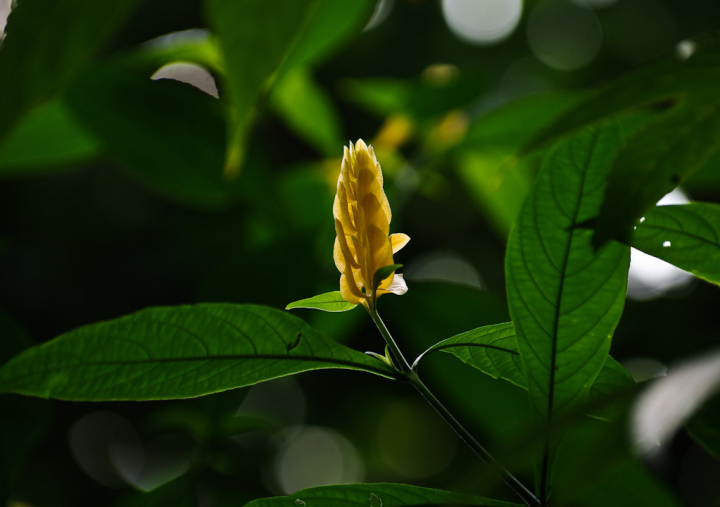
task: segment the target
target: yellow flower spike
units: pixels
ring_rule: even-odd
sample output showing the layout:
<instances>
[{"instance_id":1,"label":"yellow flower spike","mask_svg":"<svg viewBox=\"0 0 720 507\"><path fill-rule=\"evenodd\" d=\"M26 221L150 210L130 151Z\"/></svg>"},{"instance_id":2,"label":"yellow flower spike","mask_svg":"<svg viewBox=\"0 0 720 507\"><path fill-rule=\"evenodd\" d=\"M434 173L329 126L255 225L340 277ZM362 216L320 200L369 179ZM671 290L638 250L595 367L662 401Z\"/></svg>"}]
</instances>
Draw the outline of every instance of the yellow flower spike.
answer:
<instances>
[{"instance_id":1,"label":"yellow flower spike","mask_svg":"<svg viewBox=\"0 0 720 507\"><path fill-rule=\"evenodd\" d=\"M380 268L394 264L393 255L405 246L410 239L407 235L399 233L389 235L389 227L392 216L389 203L383 189L383 175L372 146L367 146L361 138L356 144L345 147L333 210L335 219L336 239L333 254L336 266L341 273L340 290L345 301L354 304L362 304L368 308L374 307L374 298L380 295L390 293L401 295L408 291L402 274L392 274L380 282L377 287L372 286L374 274Z\"/></svg>"}]
</instances>

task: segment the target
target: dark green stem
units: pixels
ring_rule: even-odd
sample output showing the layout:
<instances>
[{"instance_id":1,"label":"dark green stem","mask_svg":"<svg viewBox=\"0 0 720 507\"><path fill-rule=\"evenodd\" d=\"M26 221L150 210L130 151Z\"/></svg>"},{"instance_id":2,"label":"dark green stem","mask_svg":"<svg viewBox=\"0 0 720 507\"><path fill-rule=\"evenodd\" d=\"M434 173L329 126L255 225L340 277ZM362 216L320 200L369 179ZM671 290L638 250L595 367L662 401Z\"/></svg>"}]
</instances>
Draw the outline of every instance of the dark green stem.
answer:
<instances>
[{"instance_id":1,"label":"dark green stem","mask_svg":"<svg viewBox=\"0 0 720 507\"><path fill-rule=\"evenodd\" d=\"M461 424L449 411L432 393L419 378L416 372L411 368L377 312L376 308L372 306L368 310L371 317L384 338L400 369L406 378L434 408L446 422L458 435L484 462L488 464L501 476L504 481L523 501L528 507L538 507L542 505L536 496L506 469L493 458L490 454Z\"/></svg>"}]
</instances>

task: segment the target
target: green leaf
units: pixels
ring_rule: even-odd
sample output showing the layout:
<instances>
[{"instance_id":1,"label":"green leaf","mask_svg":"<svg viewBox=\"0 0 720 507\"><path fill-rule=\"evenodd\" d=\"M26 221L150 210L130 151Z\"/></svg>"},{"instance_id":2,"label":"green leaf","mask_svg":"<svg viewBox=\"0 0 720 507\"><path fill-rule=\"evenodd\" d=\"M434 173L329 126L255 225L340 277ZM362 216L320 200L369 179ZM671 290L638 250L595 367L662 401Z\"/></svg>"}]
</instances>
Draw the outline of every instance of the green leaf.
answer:
<instances>
[{"instance_id":1,"label":"green leaf","mask_svg":"<svg viewBox=\"0 0 720 507\"><path fill-rule=\"evenodd\" d=\"M272 96L272 103L275 109L285 121L298 135L306 140L323 155L339 157L342 151L341 147L344 142L341 133L339 116L329 96L313 80L308 69L303 67L297 67L286 74L276 87Z\"/></svg>"},{"instance_id":2,"label":"green leaf","mask_svg":"<svg viewBox=\"0 0 720 507\"><path fill-rule=\"evenodd\" d=\"M445 491L400 484L381 484L353 484L316 487L300 490L290 496L260 499L248 503L245 507L272 507L276 506L297 507L347 507L353 505L376 507L380 505L384 507L406 507L463 505L468 506L510 507L516 504L486 499Z\"/></svg>"},{"instance_id":3,"label":"green leaf","mask_svg":"<svg viewBox=\"0 0 720 507\"><path fill-rule=\"evenodd\" d=\"M394 264L378 268L376 271L373 278L373 286L378 287L382 281L391 276L395 271L404 266L401 264Z\"/></svg>"},{"instance_id":4,"label":"green leaf","mask_svg":"<svg viewBox=\"0 0 720 507\"><path fill-rule=\"evenodd\" d=\"M631 242L632 246L650 255L655 256L710 282L720 284L720 206L706 203L695 203L684 205L657 206L648 210L636 225Z\"/></svg>"},{"instance_id":5,"label":"green leaf","mask_svg":"<svg viewBox=\"0 0 720 507\"><path fill-rule=\"evenodd\" d=\"M519 350L529 379L531 403L540 420L547 420L554 414L583 401L607 358L612 335L621 315L625 297L629 262L629 247L616 243L609 244L595 253L591 244L592 231L577 227L595 216L602 201L604 179L621 140L617 126L611 125L602 129L594 128L584 131L556 146L545 159L542 170L525 203L509 241L506 265L509 306L517 334Z\"/></svg>"},{"instance_id":6,"label":"green leaf","mask_svg":"<svg viewBox=\"0 0 720 507\"><path fill-rule=\"evenodd\" d=\"M227 84L226 91L231 107L231 113L225 170L225 175L234 176L239 172L245 155L245 146L253 120L257 113L260 101L287 69L320 58L353 32L359 32L376 2L364 0L347 3L339 3L332 0L277 0L271 10L264 0L249 0L242 2L230 2L223 0L209 0L206 4L207 17L218 38L226 71Z\"/></svg>"},{"instance_id":7,"label":"green leaf","mask_svg":"<svg viewBox=\"0 0 720 507\"><path fill-rule=\"evenodd\" d=\"M67 165L87 160L98 155L100 151L100 145L97 140L82 128L69 112L63 100L53 99L37 107L24 116L13 128L0 145L0 175L21 175L61 165Z\"/></svg>"},{"instance_id":8,"label":"green leaf","mask_svg":"<svg viewBox=\"0 0 720 507\"><path fill-rule=\"evenodd\" d=\"M527 382L517 344L517 340L513 323L509 322L478 328L452 337L442 341L431 347L417 358L413 365L413 369L417 368L423 358L432 353L441 351L452 354L465 363L496 379L505 379L527 391ZM589 401L599 401L622 389L634 385L634 381L626 369L609 355L593 385L588 396ZM602 419L609 419L608 414L592 406L589 415Z\"/></svg>"},{"instance_id":9,"label":"green leaf","mask_svg":"<svg viewBox=\"0 0 720 507\"><path fill-rule=\"evenodd\" d=\"M157 191L180 202L204 206L221 206L230 203L230 184L222 178L225 129L218 101L187 84L169 80L153 81L106 67L94 67L83 73L67 91L67 101L72 113L85 129L101 141L105 149L128 170L141 181Z\"/></svg>"},{"instance_id":10,"label":"green leaf","mask_svg":"<svg viewBox=\"0 0 720 507\"><path fill-rule=\"evenodd\" d=\"M694 415L686 425L687 430L691 437L701 444L707 451L720 460L720 397L716 397L705 403L698 413Z\"/></svg>"},{"instance_id":11,"label":"green leaf","mask_svg":"<svg viewBox=\"0 0 720 507\"><path fill-rule=\"evenodd\" d=\"M322 294L309 298L296 301L287 305L285 309L288 310L298 308L316 309L328 312L344 312L354 309L357 305L346 302L339 291L335 291Z\"/></svg>"},{"instance_id":12,"label":"green leaf","mask_svg":"<svg viewBox=\"0 0 720 507\"><path fill-rule=\"evenodd\" d=\"M253 305L201 304L193 306L151 308L114 320L81 327L40 346L31 348L13 359L0 369L0 391L50 398L85 401L174 399L200 396L310 370L334 368L364 371L395 379L395 373L379 361L338 344L313 330L300 319L278 310Z\"/></svg>"},{"instance_id":13,"label":"green leaf","mask_svg":"<svg viewBox=\"0 0 720 507\"><path fill-rule=\"evenodd\" d=\"M96 53L98 49L120 26L136 3L136 0L109 0L101 2L94 0L24 0L17 3L8 19L6 34L0 54L0 138L4 137L15 123L29 110L60 88Z\"/></svg>"},{"instance_id":14,"label":"green leaf","mask_svg":"<svg viewBox=\"0 0 720 507\"><path fill-rule=\"evenodd\" d=\"M593 231L579 226L595 217L602 203L605 179L621 141L620 129L615 123L603 128L590 128L556 145L546 156L541 171L526 200L510 237L506 257L506 273L509 307L517 335L519 351L528 380L530 402L537 422L551 424L556 414L570 412L583 403L607 359L613 333L622 313L626 292L630 248L614 241L595 251L592 242ZM555 452L560 440L559 432L552 432L546 443L538 471L540 495L547 495Z\"/></svg>"},{"instance_id":15,"label":"green leaf","mask_svg":"<svg viewBox=\"0 0 720 507\"><path fill-rule=\"evenodd\" d=\"M687 61L679 61L674 55L620 79L580 103L539 134L530 148L576 131L586 125L601 122L617 114L644 110L657 112L657 119L629 137L628 142L619 152L609 175L605 197L596 224L595 242L599 245L613 238L628 241L634 222L644 211L701 167L720 147L720 116L718 112L720 102L712 85L720 76L720 50L700 51Z\"/></svg>"}]
</instances>

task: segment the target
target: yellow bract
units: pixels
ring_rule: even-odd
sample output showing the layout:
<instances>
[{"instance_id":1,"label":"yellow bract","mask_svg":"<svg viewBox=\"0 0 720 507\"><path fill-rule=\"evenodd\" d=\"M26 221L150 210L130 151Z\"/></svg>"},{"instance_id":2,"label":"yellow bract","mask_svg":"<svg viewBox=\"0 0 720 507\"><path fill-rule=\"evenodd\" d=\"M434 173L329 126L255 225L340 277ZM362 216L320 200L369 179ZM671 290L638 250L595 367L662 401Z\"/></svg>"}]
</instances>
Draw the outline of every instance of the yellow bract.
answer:
<instances>
[{"instance_id":1,"label":"yellow bract","mask_svg":"<svg viewBox=\"0 0 720 507\"><path fill-rule=\"evenodd\" d=\"M383 188L383 174L372 147L368 147L362 140L345 148L333 211L335 219L336 238L334 248L334 258L336 266L342 274L340 278L340 289L344 299L352 304L374 305L374 297L387 293L404 294L408 289L401 274L394 274L381 281L377 287L372 286L374 275L377 269L394 264L392 255L406 245L410 238L404 234L389 235L389 226L391 219L391 210Z\"/></svg>"}]
</instances>

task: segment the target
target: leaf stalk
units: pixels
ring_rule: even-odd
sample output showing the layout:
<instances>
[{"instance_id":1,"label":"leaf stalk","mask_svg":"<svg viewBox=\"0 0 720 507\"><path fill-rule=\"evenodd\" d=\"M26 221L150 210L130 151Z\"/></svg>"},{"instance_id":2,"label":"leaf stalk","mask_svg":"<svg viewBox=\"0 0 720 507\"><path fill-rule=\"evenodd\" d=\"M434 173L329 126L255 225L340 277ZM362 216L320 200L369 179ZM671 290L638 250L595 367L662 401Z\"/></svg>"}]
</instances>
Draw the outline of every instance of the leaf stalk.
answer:
<instances>
[{"instance_id":1,"label":"leaf stalk","mask_svg":"<svg viewBox=\"0 0 720 507\"><path fill-rule=\"evenodd\" d=\"M452 414L434 395L420 379L418 375L410 366L379 315L376 306L372 305L367 309L370 316L385 340L401 372L410 384L414 386L424 398L438 413L456 433L483 461L489 465L500 475L503 480L523 501L528 507L540 507L541 503L536 496L494 458L462 425Z\"/></svg>"}]
</instances>

